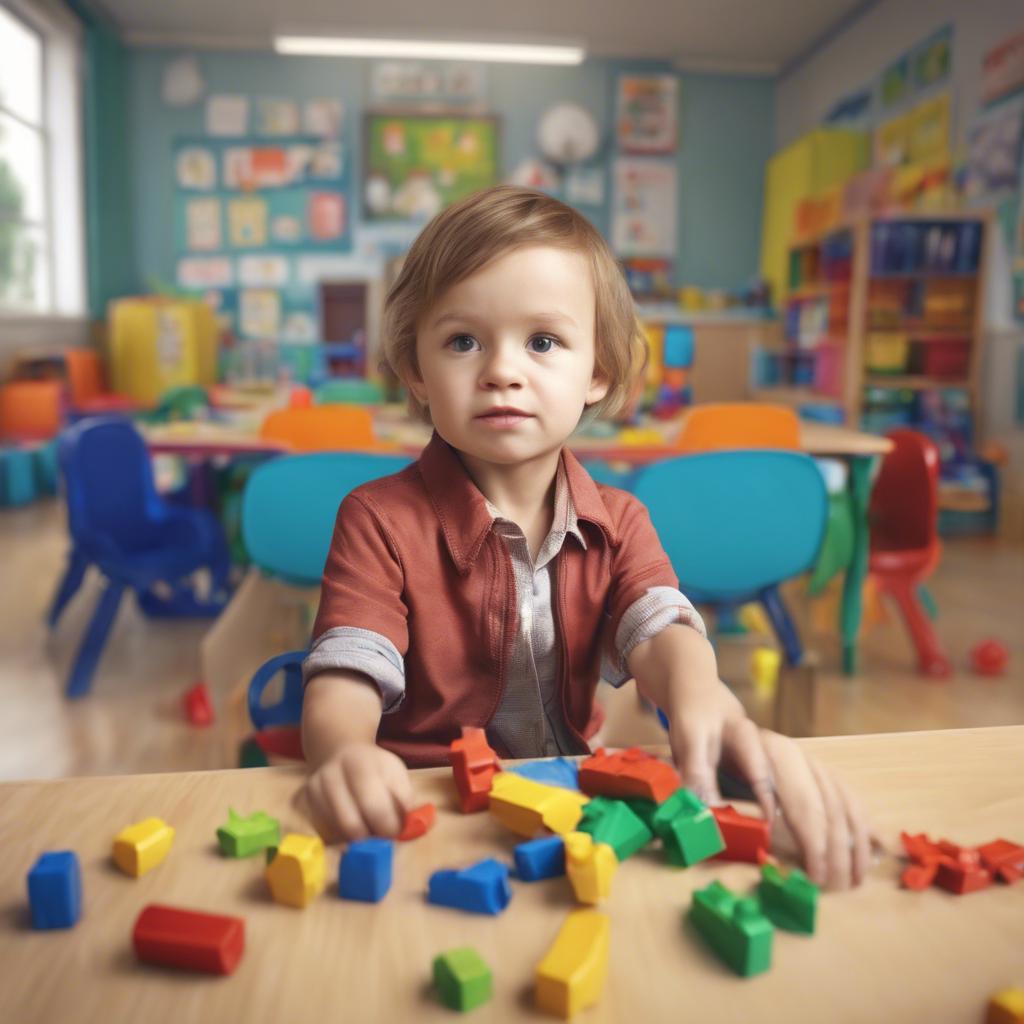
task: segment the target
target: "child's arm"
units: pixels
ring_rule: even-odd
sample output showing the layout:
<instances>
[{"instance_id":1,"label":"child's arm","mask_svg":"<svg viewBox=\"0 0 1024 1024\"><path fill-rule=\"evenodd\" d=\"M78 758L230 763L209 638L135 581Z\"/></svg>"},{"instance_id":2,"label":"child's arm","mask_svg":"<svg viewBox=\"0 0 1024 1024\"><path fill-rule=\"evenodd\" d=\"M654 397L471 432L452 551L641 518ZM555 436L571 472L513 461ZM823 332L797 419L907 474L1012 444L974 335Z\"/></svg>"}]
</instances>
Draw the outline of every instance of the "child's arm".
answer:
<instances>
[{"instance_id":1,"label":"child's arm","mask_svg":"<svg viewBox=\"0 0 1024 1024\"><path fill-rule=\"evenodd\" d=\"M308 683L304 697L301 726L303 747L310 772L301 793L317 830L327 843L363 838L369 834L394 837L401 830L405 813L412 805L412 788L407 768L398 756L376 745L375 738L383 710L379 689L366 675L352 671L335 670L318 673Z\"/></svg>"},{"instance_id":2,"label":"child's arm","mask_svg":"<svg viewBox=\"0 0 1024 1024\"><path fill-rule=\"evenodd\" d=\"M843 785L802 752L790 738L758 728L747 716L740 702L719 679L712 645L696 630L686 625L671 625L635 647L626 660L641 693L663 710L668 718L671 750L685 782L709 802L719 799L715 772L722 758L749 782L768 820L772 820L776 793L780 807L802 850L809 876L818 883L841 889L862 881L870 858L869 830L863 814Z\"/></svg>"}]
</instances>

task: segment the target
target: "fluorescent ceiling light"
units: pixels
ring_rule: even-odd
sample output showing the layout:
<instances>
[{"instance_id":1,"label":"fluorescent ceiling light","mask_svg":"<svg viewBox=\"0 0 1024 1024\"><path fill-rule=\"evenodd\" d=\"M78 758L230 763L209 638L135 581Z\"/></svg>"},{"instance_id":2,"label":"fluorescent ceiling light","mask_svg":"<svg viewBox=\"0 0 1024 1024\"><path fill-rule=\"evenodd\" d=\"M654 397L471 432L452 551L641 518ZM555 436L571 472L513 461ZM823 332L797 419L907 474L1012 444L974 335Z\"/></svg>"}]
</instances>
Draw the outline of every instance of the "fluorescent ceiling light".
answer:
<instances>
[{"instance_id":1,"label":"fluorescent ceiling light","mask_svg":"<svg viewBox=\"0 0 1024 1024\"><path fill-rule=\"evenodd\" d=\"M582 47L562 45L507 44L480 42L442 41L314 36L276 36L274 42L275 50L282 54L304 55L455 60L464 60L480 62L515 62L520 63L574 65L583 62L585 52Z\"/></svg>"}]
</instances>

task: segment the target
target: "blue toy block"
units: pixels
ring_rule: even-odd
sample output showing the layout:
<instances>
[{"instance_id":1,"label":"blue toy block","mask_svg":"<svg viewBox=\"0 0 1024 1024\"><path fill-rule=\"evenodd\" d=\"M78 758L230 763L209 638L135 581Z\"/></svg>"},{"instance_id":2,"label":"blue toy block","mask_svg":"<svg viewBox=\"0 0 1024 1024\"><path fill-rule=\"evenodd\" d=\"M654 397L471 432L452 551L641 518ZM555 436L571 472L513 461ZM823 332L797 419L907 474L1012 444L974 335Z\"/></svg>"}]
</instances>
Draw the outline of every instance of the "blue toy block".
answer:
<instances>
[{"instance_id":1,"label":"blue toy block","mask_svg":"<svg viewBox=\"0 0 1024 1024\"><path fill-rule=\"evenodd\" d=\"M341 898L369 902L379 902L388 892L392 883L393 841L380 838L369 838L350 844L341 859L339 869L339 894Z\"/></svg>"},{"instance_id":2,"label":"blue toy block","mask_svg":"<svg viewBox=\"0 0 1024 1024\"><path fill-rule=\"evenodd\" d=\"M576 762L563 757L534 761L514 766L509 766L506 770L516 773L539 782L578 791L578 766Z\"/></svg>"},{"instance_id":3,"label":"blue toy block","mask_svg":"<svg viewBox=\"0 0 1024 1024\"><path fill-rule=\"evenodd\" d=\"M430 876L428 888L428 902L476 913L496 915L506 908L511 898L508 867L489 857L464 870L440 870Z\"/></svg>"},{"instance_id":4,"label":"blue toy block","mask_svg":"<svg viewBox=\"0 0 1024 1024\"><path fill-rule=\"evenodd\" d=\"M71 850L42 853L28 875L27 880L33 927L37 929L49 929L68 928L74 926L81 916L82 894L81 870L76 853Z\"/></svg>"},{"instance_id":5,"label":"blue toy block","mask_svg":"<svg viewBox=\"0 0 1024 1024\"><path fill-rule=\"evenodd\" d=\"M688 368L692 366L694 355L694 332L692 326L673 324L667 326L664 333L663 354L663 367L668 368Z\"/></svg>"},{"instance_id":6,"label":"blue toy block","mask_svg":"<svg viewBox=\"0 0 1024 1024\"><path fill-rule=\"evenodd\" d=\"M566 875L564 839L557 834L528 841L516 846L514 852L516 874L519 879L525 881L534 881Z\"/></svg>"}]
</instances>

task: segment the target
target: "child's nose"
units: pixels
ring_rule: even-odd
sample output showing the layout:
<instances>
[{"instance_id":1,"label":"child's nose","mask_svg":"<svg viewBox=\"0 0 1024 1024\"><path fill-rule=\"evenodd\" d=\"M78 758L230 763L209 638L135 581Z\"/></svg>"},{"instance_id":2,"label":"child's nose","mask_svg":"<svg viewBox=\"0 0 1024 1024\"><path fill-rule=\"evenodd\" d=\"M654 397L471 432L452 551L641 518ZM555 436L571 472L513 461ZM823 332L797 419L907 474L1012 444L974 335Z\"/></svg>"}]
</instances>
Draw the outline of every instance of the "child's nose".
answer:
<instances>
[{"instance_id":1,"label":"child's nose","mask_svg":"<svg viewBox=\"0 0 1024 1024\"><path fill-rule=\"evenodd\" d=\"M516 353L500 348L494 349L483 367L481 382L484 387L496 389L513 386L523 386L524 376Z\"/></svg>"}]
</instances>

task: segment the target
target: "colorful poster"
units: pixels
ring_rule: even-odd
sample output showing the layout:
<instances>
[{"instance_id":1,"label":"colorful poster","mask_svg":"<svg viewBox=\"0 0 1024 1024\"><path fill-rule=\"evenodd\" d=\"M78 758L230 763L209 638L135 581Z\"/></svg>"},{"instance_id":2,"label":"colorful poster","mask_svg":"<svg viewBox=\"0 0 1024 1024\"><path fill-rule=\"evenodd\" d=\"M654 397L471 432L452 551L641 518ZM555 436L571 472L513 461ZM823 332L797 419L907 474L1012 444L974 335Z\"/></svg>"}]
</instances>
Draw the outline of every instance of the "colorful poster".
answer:
<instances>
[{"instance_id":1,"label":"colorful poster","mask_svg":"<svg viewBox=\"0 0 1024 1024\"><path fill-rule=\"evenodd\" d=\"M910 85L910 59L909 54L904 54L885 69L882 76L880 92L883 109L884 108L893 106L902 101L909 93Z\"/></svg>"},{"instance_id":2,"label":"colorful poster","mask_svg":"<svg viewBox=\"0 0 1024 1024\"><path fill-rule=\"evenodd\" d=\"M189 250L198 251L216 251L222 248L221 215L221 204L219 199L214 198L190 199L186 207L186 245Z\"/></svg>"},{"instance_id":3,"label":"colorful poster","mask_svg":"<svg viewBox=\"0 0 1024 1024\"><path fill-rule=\"evenodd\" d=\"M997 200L1017 190L1020 174L1022 131L1024 124L1024 109L1018 106L1013 109L1000 109L973 126L969 134L968 147L968 161L964 191L968 200L991 199Z\"/></svg>"},{"instance_id":4,"label":"colorful poster","mask_svg":"<svg viewBox=\"0 0 1024 1024\"><path fill-rule=\"evenodd\" d=\"M950 100L948 92L919 104L909 112L909 161L914 164L933 165L948 161L950 156Z\"/></svg>"},{"instance_id":5,"label":"colorful poster","mask_svg":"<svg viewBox=\"0 0 1024 1024\"><path fill-rule=\"evenodd\" d=\"M947 25L937 31L922 43L915 47L911 53L914 87L919 90L929 87L945 79L950 74L951 62L952 26Z\"/></svg>"},{"instance_id":6,"label":"colorful poster","mask_svg":"<svg viewBox=\"0 0 1024 1024\"><path fill-rule=\"evenodd\" d=\"M340 136L343 113L343 105L340 100L326 99L315 99L307 102L304 108L303 129L306 134L330 138L336 138Z\"/></svg>"},{"instance_id":7,"label":"colorful poster","mask_svg":"<svg viewBox=\"0 0 1024 1024\"><path fill-rule=\"evenodd\" d=\"M612 247L619 257L647 256L675 256L677 242L676 205L676 168L673 162L637 159L618 159L614 166L614 189L612 223Z\"/></svg>"},{"instance_id":8,"label":"colorful poster","mask_svg":"<svg viewBox=\"0 0 1024 1024\"><path fill-rule=\"evenodd\" d=\"M192 257L179 260L177 266L177 281L179 286L186 289L201 289L230 287L234 282L231 260L223 257L211 258Z\"/></svg>"},{"instance_id":9,"label":"colorful poster","mask_svg":"<svg viewBox=\"0 0 1024 1024\"><path fill-rule=\"evenodd\" d=\"M215 95L208 98L206 106L206 133L214 137L237 136L245 135L248 130L249 110L249 98L242 95Z\"/></svg>"},{"instance_id":10,"label":"colorful poster","mask_svg":"<svg viewBox=\"0 0 1024 1024\"><path fill-rule=\"evenodd\" d=\"M259 113L257 130L259 134L274 136L295 135L300 131L299 112L298 104L292 100L264 98L259 100L258 108Z\"/></svg>"},{"instance_id":11,"label":"colorful poster","mask_svg":"<svg viewBox=\"0 0 1024 1024\"><path fill-rule=\"evenodd\" d=\"M229 239L233 247L242 248L261 247L266 244L267 234L267 210L265 201L261 198L240 198L229 200L228 207Z\"/></svg>"},{"instance_id":12,"label":"colorful poster","mask_svg":"<svg viewBox=\"0 0 1024 1024\"><path fill-rule=\"evenodd\" d=\"M280 287L288 283L288 259L283 256L269 254L267 255L249 255L240 257L237 262L237 278L239 285L249 288Z\"/></svg>"},{"instance_id":13,"label":"colorful poster","mask_svg":"<svg viewBox=\"0 0 1024 1024\"><path fill-rule=\"evenodd\" d=\"M666 154L674 152L677 146L678 109L678 79L673 75L654 75L640 76L622 75L618 80L616 135L618 147L622 152L636 154Z\"/></svg>"},{"instance_id":14,"label":"colorful poster","mask_svg":"<svg viewBox=\"0 0 1024 1024\"><path fill-rule=\"evenodd\" d=\"M574 205L588 205L599 206L604 203L605 183L605 176L603 167L588 167L586 168L571 168L566 175L565 186L565 198L568 203Z\"/></svg>"},{"instance_id":15,"label":"colorful poster","mask_svg":"<svg viewBox=\"0 0 1024 1024\"><path fill-rule=\"evenodd\" d=\"M335 239L341 236L345 230L345 204L343 195L333 192L313 192L309 198L309 234L314 239L324 241Z\"/></svg>"},{"instance_id":16,"label":"colorful poster","mask_svg":"<svg viewBox=\"0 0 1024 1024\"><path fill-rule=\"evenodd\" d=\"M1024 30L1009 37L987 53L983 61L981 91L984 104L990 104L1024 87Z\"/></svg>"},{"instance_id":17,"label":"colorful poster","mask_svg":"<svg viewBox=\"0 0 1024 1024\"><path fill-rule=\"evenodd\" d=\"M275 289L241 289L239 300L239 330L246 338L270 338L278 335L281 319L281 306L279 294Z\"/></svg>"},{"instance_id":18,"label":"colorful poster","mask_svg":"<svg viewBox=\"0 0 1024 1024\"><path fill-rule=\"evenodd\" d=\"M177 180L180 187L185 189L209 191L216 186L216 163L213 153L208 149L196 146L184 148L179 151L175 163Z\"/></svg>"}]
</instances>

